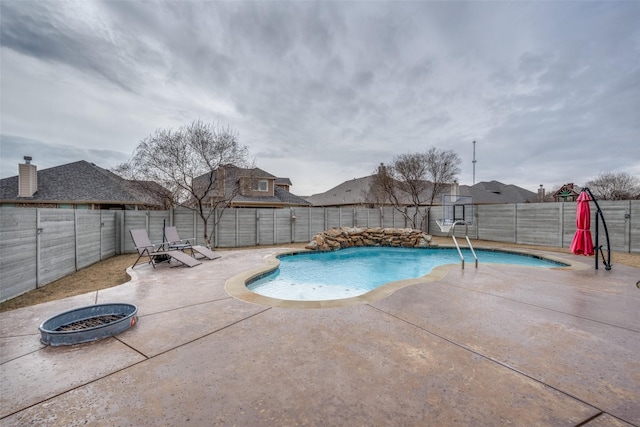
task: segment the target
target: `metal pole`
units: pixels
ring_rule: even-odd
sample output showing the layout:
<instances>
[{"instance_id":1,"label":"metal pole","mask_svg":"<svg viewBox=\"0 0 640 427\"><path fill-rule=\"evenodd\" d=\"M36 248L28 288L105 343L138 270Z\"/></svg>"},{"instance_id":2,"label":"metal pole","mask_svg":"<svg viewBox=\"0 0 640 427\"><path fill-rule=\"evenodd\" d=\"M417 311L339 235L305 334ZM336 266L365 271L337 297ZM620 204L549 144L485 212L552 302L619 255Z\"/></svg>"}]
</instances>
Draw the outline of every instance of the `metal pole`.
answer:
<instances>
[{"instance_id":1,"label":"metal pole","mask_svg":"<svg viewBox=\"0 0 640 427\"><path fill-rule=\"evenodd\" d=\"M473 166L473 185L475 185L475 173L476 161L477 163L476 158L475 152L476 153L475 149L476 145L476 141L473 141L473 158L472 162Z\"/></svg>"}]
</instances>

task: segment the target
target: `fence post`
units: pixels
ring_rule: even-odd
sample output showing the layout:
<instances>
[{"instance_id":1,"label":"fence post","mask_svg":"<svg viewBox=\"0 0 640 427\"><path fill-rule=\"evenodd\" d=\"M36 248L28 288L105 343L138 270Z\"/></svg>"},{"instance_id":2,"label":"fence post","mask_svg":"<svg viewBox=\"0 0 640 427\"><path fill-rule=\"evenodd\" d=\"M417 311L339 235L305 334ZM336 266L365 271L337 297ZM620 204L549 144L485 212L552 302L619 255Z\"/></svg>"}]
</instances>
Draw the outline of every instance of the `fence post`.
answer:
<instances>
[{"instance_id":1,"label":"fence post","mask_svg":"<svg viewBox=\"0 0 640 427\"><path fill-rule=\"evenodd\" d=\"M99 225L99 240L100 238L99 245L99 260L102 261L103 247L103 229L104 225L103 220L103 212L104 211L100 210Z\"/></svg>"},{"instance_id":2,"label":"fence post","mask_svg":"<svg viewBox=\"0 0 640 427\"><path fill-rule=\"evenodd\" d=\"M294 208L290 208L290 213L291 231L290 235L291 239L290 238L291 243L295 243L295 230L296 232L295 226L297 219Z\"/></svg>"},{"instance_id":3,"label":"fence post","mask_svg":"<svg viewBox=\"0 0 640 427\"><path fill-rule=\"evenodd\" d=\"M235 246L238 247L239 245L239 210L235 208L234 207L235 217Z\"/></svg>"},{"instance_id":4,"label":"fence post","mask_svg":"<svg viewBox=\"0 0 640 427\"><path fill-rule=\"evenodd\" d=\"M631 246L632 248L631 241L631 200L629 200L626 207L624 216L625 220L625 233L624 237L625 245L627 248L627 253L631 253Z\"/></svg>"},{"instance_id":5,"label":"fence post","mask_svg":"<svg viewBox=\"0 0 640 427\"><path fill-rule=\"evenodd\" d=\"M36 290L39 286L41 281L40 266L41 268L41 235L42 231L40 217L40 208L36 208Z\"/></svg>"},{"instance_id":6,"label":"fence post","mask_svg":"<svg viewBox=\"0 0 640 427\"><path fill-rule=\"evenodd\" d=\"M326 230L328 229L328 219L327 208L325 207L323 208L324 220L324 225L323 229Z\"/></svg>"},{"instance_id":7,"label":"fence post","mask_svg":"<svg viewBox=\"0 0 640 427\"><path fill-rule=\"evenodd\" d=\"M518 203L514 204L514 238L513 243L517 243L517 230L518 226L517 221L517 209Z\"/></svg>"},{"instance_id":8,"label":"fence post","mask_svg":"<svg viewBox=\"0 0 640 427\"><path fill-rule=\"evenodd\" d=\"M74 259L74 271L78 271L78 258L79 254L78 245L78 210L74 208L74 250L75 254Z\"/></svg>"},{"instance_id":9,"label":"fence post","mask_svg":"<svg viewBox=\"0 0 640 427\"><path fill-rule=\"evenodd\" d=\"M120 224L120 231L121 229L120 236L120 253L123 254L125 253L125 238L126 218L126 210L123 210L123 211Z\"/></svg>"},{"instance_id":10,"label":"fence post","mask_svg":"<svg viewBox=\"0 0 640 427\"><path fill-rule=\"evenodd\" d=\"M197 226L196 212L194 209L192 212L192 235L194 236L194 240L196 243L197 244L198 243Z\"/></svg>"},{"instance_id":11,"label":"fence post","mask_svg":"<svg viewBox=\"0 0 640 427\"><path fill-rule=\"evenodd\" d=\"M564 247L564 203L560 203L559 210L559 247L562 248Z\"/></svg>"},{"instance_id":12,"label":"fence post","mask_svg":"<svg viewBox=\"0 0 640 427\"><path fill-rule=\"evenodd\" d=\"M474 205L473 207L474 209L474 219L476 230L476 240L479 240L479 218L478 205Z\"/></svg>"},{"instance_id":13,"label":"fence post","mask_svg":"<svg viewBox=\"0 0 640 427\"><path fill-rule=\"evenodd\" d=\"M276 244L277 240L277 227L276 208L272 209L273 230L273 244Z\"/></svg>"},{"instance_id":14,"label":"fence post","mask_svg":"<svg viewBox=\"0 0 640 427\"><path fill-rule=\"evenodd\" d=\"M308 239L311 240L312 236L312 213L310 205L308 208Z\"/></svg>"},{"instance_id":15,"label":"fence post","mask_svg":"<svg viewBox=\"0 0 640 427\"><path fill-rule=\"evenodd\" d=\"M259 209L256 209L256 245L257 247L260 243L260 214Z\"/></svg>"}]
</instances>

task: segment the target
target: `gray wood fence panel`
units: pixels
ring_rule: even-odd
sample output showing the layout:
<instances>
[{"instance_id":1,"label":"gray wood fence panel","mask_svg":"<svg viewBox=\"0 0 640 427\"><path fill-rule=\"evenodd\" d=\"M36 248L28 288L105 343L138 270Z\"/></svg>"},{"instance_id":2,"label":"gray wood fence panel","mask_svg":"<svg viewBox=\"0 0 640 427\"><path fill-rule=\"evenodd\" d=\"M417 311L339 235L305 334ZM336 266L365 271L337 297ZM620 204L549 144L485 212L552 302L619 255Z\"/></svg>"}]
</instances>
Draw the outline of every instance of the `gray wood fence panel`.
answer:
<instances>
[{"instance_id":1,"label":"gray wood fence panel","mask_svg":"<svg viewBox=\"0 0 640 427\"><path fill-rule=\"evenodd\" d=\"M612 201L598 201L607 225L611 246L611 250L616 251L627 251L629 246L628 235L628 219L624 217L628 212L628 204ZM606 239L601 221L599 227L599 242L606 250ZM596 215L596 208L592 204L592 220ZM595 226L592 226L592 232L595 232ZM594 245L595 243L595 235L594 237Z\"/></svg>"},{"instance_id":2,"label":"gray wood fence panel","mask_svg":"<svg viewBox=\"0 0 640 427\"><path fill-rule=\"evenodd\" d=\"M226 209L216 214L221 215L216 230L216 245L219 247L224 247L228 248L241 246L238 240L239 225L237 223L237 217L239 213L236 209ZM212 216L208 227L213 226L214 220Z\"/></svg>"},{"instance_id":3,"label":"gray wood fence panel","mask_svg":"<svg viewBox=\"0 0 640 427\"><path fill-rule=\"evenodd\" d=\"M517 224L516 237L516 243L559 247L561 244L561 209L563 208L561 203L546 204L516 204L516 211Z\"/></svg>"},{"instance_id":4,"label":"gray wood fence panel","mask_svg":"<svg viewBox=\"0 0 640 427\"><path fill-rule=\"evenodd\" d=\"M370 209L360 208L354 208L354 226L356 227L360 227L364 228L369 226L369 215Z\"/></svg>"},{"instance_id":5,"label":"gray wood fence panel","mask_svg":"<svg viewBox=\"0 0 640 427\"><path fill-rule=\"evenodd\" d=\"M256 245L257 239L257 229L258 225L256 219L257 208L248 208L246 209L236 209L236 212L238 220L238 246L243 247Z\"/></svg>"},{"instance_id":6,"label":"gray wood fence panel","mask_svg":"<svg viewBox=\"0 0 640 427\"><path fill-rule=\"evenodd\" d=\"M175 226L179 236L183 240L188 240L192 245L198 244L197 239L198 236L195 235L194 228L194 218L195 212L191 210L182 208L177 208L173 210L173 226Z\"/></svg>"},{"instance_id":7,"label":"gray wood fence panel","mask_svg":"<svg viewBox=\"0 0 640 427\"><path fill-rule=\"evenodd\" d=\"M275 244L283 244L290 243L294 240L292 239L293 223L291 217L292 217L292 213L290 209L286 208L287 209L278 209L274 211L275 215Z\"/></svg>"},{"instance_id":8,"label":"gray wood fence panel","mask_svg":"<svg viewBox=\"0 0 640 427\"><path fill-rule=\"evenodd\" d=\"M74 210L60 209L39 209L40 219L39 225L42 231L39 235L40 243L40 256L38 266L38 284L46 284L57 279L76 271L76 263L74 215Z\"/></svg>"},{"instance_id":9,"label":"gray wood fence panel","mask_svg":"<svg viewBox=\"0 0 640 427\"><path fill-rule=\"evenodd\" d=\"M343 221L342 214L343 209L339 208L324 208L326 213L327 221L327 229L335 228L339 228L344 225Z\"/></svg>"},{"instance_id":10,"label":"gray wood fence panel","mask_svg":"<svg viewBox=\"0 0 640 427\"><path fill-rule=\"evenodd\" d=\"M147 215L149 216L149 226L148 233L150 238L153 243L159 244L163 242L164 226L170 226L170 211L147 211Z\"/></svg>"},{"instance_id":11,"label":"gray wood fence panel","mask_svg":"<svg viewBox=\"0 0 640 427\"><path fill-rule=\"evenodd\" d=\"M561 213L562 217L561 219L562 223L561 225L562 231L562 243L561 247L569 248L571 244L576 230L576 210L577 202L565 202ZM591 220L591 226L593 229L595 222L595 215L592 215Z\"/></svg>"},{"instance_id":12,"label":"gray wood fence panel","mask_svg":"<svg viewBox=\"0 0 640 427\"><path fill-rule=\"evenodd\" d=\"M640 253L640 200L630 201L629 210L630 215L629 222L629 252L636 253Z\"/></svg>"},{"instance_id":13,"label":"gray wood fence panel","mask_svg":"<svg viewBox=\"0 0 640 427\"><path fill-rule=\"evenodd\" d=\"M124 228L124 211L120 210L114 210L113 212L114 214L115 228L114 232L115 234L114 238L115 250L116 255L123 254L124 252L124 237L127 232Z\"/></svg>"},{"instance_id":14,"label":"gray wood fence panel","mask_svg":"<svg viewBox=\"0 0 640 427\"><path fill-rule=\"evenodd\" d=\"M325 210L322 208L311 208L311 217L310 222L311 220L311 226L310 230L312 236L326 229L325 224Z\"/></svg>"},{"instance_id":15,"label":"gray wood fence panel","mask_svg":"<svg viewBox=\"0 0 640 427\"><path fill-rule=\"evenodd\" d=\"M37 287L37 278L36 269L37 265L36 252L36 209L0 207L0 302L29 291Z\"/></svg>"},{"instance_id":16,"label":"gray wood fence panel","mask_svg":"<svg viewBox=\"0 0 640 427\"><path fill-rule=\"evenodd\" d=\"M77 256L76 265L77 269L81 269L97 262L101 261L102 219L102 211L89 211L75 210L76 231L77 231L76 237L77 247L76 245Z\"/></svg>"},{"instance_id":17,"label":"gray wood fence panel","mask_svg":"<svg viewBox=\"0 0 640 427\"><path fill-rule=\"evenodd\" d=\"M516 220L516 205L479 205L475 207L478 214L476 221L478 239L485 240L491 240L501 242L515 242Z\"/></svg>"},{"instance_id":18,"label":"gray wood fence panel","mask_svg":"<svg viewBox=\"0 0 640 427\"><path fill-rule=\"evenodd\" d=\"M124 231L124 235L121 240L124 244L124 253L129 253L136 252L136 250L130 234L130 230L135 229L143 229L147 230L148 217L145 211L123 211ZM152 243L154 243L152 239Z\"/></svg>"},{"instance_id":19,"label":"gray wood fence panel","mask_svg":"<svg viewBox=\"0 0 640 427\"><path fill-rule=\"evenodd\" d=\"M274 245L274 216L273 209L263 208L265 209L258 209L259 225L258 224L259 236L259 245Z\"/></svg>"},{"instance_id":20,"label":"gray wood fence panel","mask_svg":"<svg viewBox=\"0 0 640 427\"><path fill-rule=\"evenodd\" d=\"M346 227L354 227L355 225L355 210L351 208L342 208L341 211L341 226Z\"/></svg>"},{"instance_id":21,"label":"gray wood fence panel","mask_svg":"<svg viewBox=\"0 0 640 427\"><path fill-rule=\"evenodd\" d=\"M382 222L379 208L367 209L369 208L355 208L356 223L358 227L382 227Z\"/></svg>"},{"instance_id":22,"label":"gray wood fence panel","mask_svg":"<svg viewBox=\"0 0 640 427\"><path fill-rule=\"evenodd\" d=\"M117 238L116 233L117 222L116 217L116 211L102 211L101 214L102 225L101 230L101 254L100 259L102 260L107 259L117 254L116 247Z\"/></svg>"},{"instance_id":23,"label":"gray wood fence panel","mask_svg":"<svg viewBox=\"0 0 640 427\"><path fill-rule=\"evenodd\" d=\"M209 237L215 238L215 229L214 222L213 218L207 221L206 227L200 215L196 214L194 218L195 222L194 229L194 234L196 237L196 243L202 245L206 245L206 240L205 235ZM226 210L221 213L226 214ZM212 240L212 245L215 242Z\"/></svg>"},{"instance_id":24,"label":"gray wood fence panel","mask_svg":"<svg viewBox=\"0 0 640 427\"><path fill-rule=\"evenodd\" d=\"M294 227L294 242L306 242L310 241L310 208L296 208L295 213L296 219Z\"/></svg>"},{"instance_id":25,"label":"gray wood fence panel","mask_svg":"<svg viewBox=\"0 0 640 427\"><path fill-rule=\"evenodd\" d=\"M386 207L382 208L382 227L389 228L395 228L396 226L396 218L397 213L394 208L389 207Z\"/></svg>"}]
</instances>

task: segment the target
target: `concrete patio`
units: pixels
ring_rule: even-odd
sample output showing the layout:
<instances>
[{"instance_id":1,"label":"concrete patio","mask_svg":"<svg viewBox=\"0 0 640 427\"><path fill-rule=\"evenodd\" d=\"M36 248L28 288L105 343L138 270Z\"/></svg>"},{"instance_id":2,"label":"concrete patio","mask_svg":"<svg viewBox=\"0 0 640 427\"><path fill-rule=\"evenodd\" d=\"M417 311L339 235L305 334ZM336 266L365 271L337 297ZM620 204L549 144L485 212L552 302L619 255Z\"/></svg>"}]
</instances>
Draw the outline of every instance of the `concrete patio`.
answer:
<instances>
[{"instance_id":1,"label":"concrete patio","mask_svg":"<svg viewBox=\"0 0 640 427\"><path fill-rule=\"evenodd\" d=\"M548 253L571 262L575 268L556 270L479 263L479 268L453 266L438 276L352 306L331 308L270 307L233 298L224 288L228 279L265 265L265 258L283 249L267 248L219 252L223 258L191 268L136 266L131 282L113 288L0 314L0 356L1 425L111 425L232 425L249 426L290 425L470 425L640 426L640 288L640 269L614 264L612 271L593 270L593 258ZM66 347L45 347L40 343L38 325L52 315L77 307L107 302L127 302L139 306L139 323L132 329L103 341Z\"/></svg>"}]
</instances>

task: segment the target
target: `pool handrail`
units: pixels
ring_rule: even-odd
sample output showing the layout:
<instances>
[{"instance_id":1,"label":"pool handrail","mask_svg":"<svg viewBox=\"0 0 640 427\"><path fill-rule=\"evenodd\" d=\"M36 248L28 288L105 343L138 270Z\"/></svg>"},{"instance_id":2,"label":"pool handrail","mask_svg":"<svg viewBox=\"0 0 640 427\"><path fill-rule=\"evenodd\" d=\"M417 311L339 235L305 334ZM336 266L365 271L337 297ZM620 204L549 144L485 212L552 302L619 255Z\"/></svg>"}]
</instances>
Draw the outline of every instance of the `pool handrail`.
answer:
<instances>
[{"instance_id":1,"label":"pool handrail","mask_svg":"<svg viewBox=\"0 0 640 427\"><path fill-rule=\"evenodd\" d=\"M465 238L475 260L475 268L479 267L478 266L478 259L468 236L468 223L463 220L455 220L451 227L452 238L461 259L462 270L464 266L465 261L455 235L455 226L459 224L465 224Z\"/></svg>"}]
</instances>

